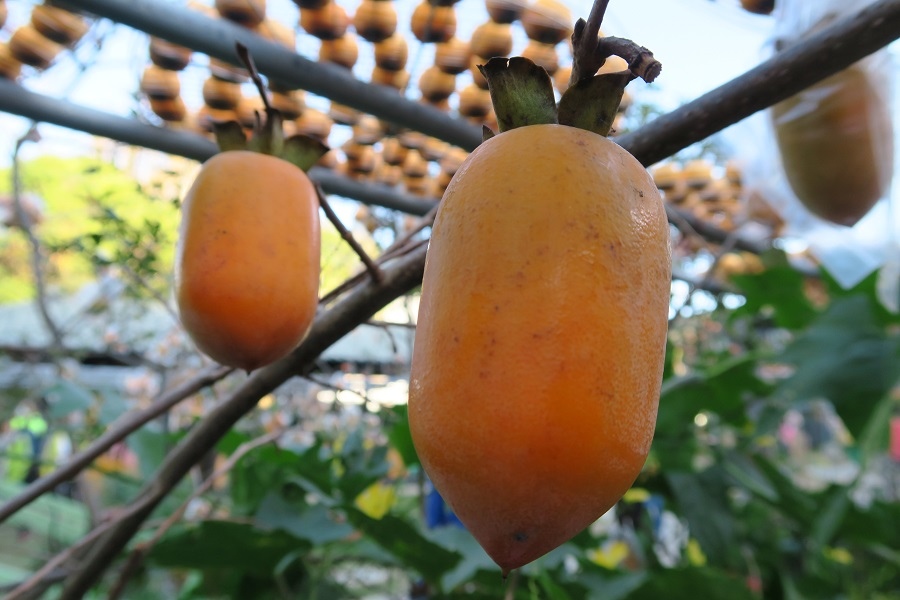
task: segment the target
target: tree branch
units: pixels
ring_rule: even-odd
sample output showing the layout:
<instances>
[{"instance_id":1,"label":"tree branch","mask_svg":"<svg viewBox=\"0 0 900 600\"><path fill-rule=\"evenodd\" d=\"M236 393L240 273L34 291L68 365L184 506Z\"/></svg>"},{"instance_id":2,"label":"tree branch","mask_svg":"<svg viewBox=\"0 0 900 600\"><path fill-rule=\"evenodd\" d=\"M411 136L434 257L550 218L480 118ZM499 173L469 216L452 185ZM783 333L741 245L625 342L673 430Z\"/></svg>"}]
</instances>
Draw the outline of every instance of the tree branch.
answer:
<instances>
[{"instance_id":1,"label":"tree branch","mask_svg":"<svg viewBox=\"0 0 900 600\"><path fill-rule=\"evenodd\" d=\"M345 227L336 213L330 205L320 185L314 184L317 193L319 204L326 216L344 240L358 256L365 266L366 270L373 279L377 281L381 279L381 272L378 266L358 242L350 231Z\"/></svg>"},{"instance_id":2,"label":"tree branch","mask_svg":"<svg viewBox=\"0 0 900 600\"><path fill-rule=\"evenodd\" d=\"M185 501L161 523L154 532L151 538L139 544L133 551L113 588L109 593L108 600L116 600L121 597L130 578L140 566L146 556L172 526L181 520L192 502L211 489L215 482L232 470L239 460L250 452L259 447L277 441L284 433L285 429L277 429L243 443L231 454L227 460L194 489Z\"/></svg>"},{"instance_id":3,"label":"tree branch","mask_svg":"<svg viewBox=\"0 0 900 600\"><path fill-rule=\"evenodd\" d=\"M382 282L369 281L349 294L331 308L319 314L307 336L297 349L287 357L256 372L194 427L169 454L150 483L138 492L134 501L128 506L126 516L97 542L66 583L59 600L72 600L83 597L139 529L143 522L189 471L232 427L235 423L256 406L259 398L274 390L290 377L307 369L323 351L372 316L384 305L412 289L421 282L425 259L425 247L383 268Z\"/></svg>"},{"instance_id":4,"label":"tree branch","mask_svg":"<svg viewBox=\"0 0 900 600\"><path fill-rule=\"evenodd\" d=\"M115 444L151 420L163 414L177 404L229 374L234 369L217 366L207 370L190 380L162 394L148 407L142 410L128 412L115 422L99 437L86 448L71 457L68 462L49 474L36 480L0 507L0 525L17 512L41 496L74 477Z\"/></svg>"},{"instance_id":5,"label":"tree branch","mask_svg":"<svg viewBox=\"0 0 900 600\"><path fill-rule=\"evenodd\" d=\"M32 273L34 278L36 295L35 302L44 324L51 336L54 348L62 346L64 336L50 314L47 302L46 287L44 277L44 259L40 241L34 233L30 217L22 202L22 190L19 153L23 145L29 141L38 141L40 137L37 130L37 124L33 123L26 133L16 141L12 159L12 169L13 191L12 203L17 224L28 240L31 250Z\"/></svg>"}]
</instances>

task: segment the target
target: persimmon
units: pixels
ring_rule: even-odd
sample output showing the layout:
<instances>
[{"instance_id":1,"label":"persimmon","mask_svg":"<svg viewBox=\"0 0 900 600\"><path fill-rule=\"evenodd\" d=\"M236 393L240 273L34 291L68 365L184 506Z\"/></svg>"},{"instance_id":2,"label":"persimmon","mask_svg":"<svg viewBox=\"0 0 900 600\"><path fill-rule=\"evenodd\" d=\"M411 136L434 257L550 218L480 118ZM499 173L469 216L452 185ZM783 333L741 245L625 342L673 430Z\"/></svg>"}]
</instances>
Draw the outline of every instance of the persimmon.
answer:
<instances>
[{"instance_id":1,"label":"persimmon","mask_svg":"<svg viewBox=\"0 0 900 600\"><path fill-rule=\"evenodd\" d=\"M636 479L646 459L654 433L667 334L671 265L666 214L657 186L644 167L624 149L605 137L616 109L614 101L586 122L608 122L594 131L583 128L585 110L572 110L571 102L593 102L597 90L629 81L613 74L582 78L555 107L551 80L544 70L525 58L493 59L484 67L501 131L477 147L460 166L444 192L433 228L424 275L410 379L409 418L413 440L424 469L462 522L504 572L528 563L576 535L615 504ZM535 116L537 103L547 110Z\"/></svg>"},{"instance_id":2,"label":"persimmon","mask_svg":"<svg viewBox=\"0 0 900 600\"><path fill-rule=\"evenodd\" d=\"M321 142L299 136L283 139L280 114L269 103L257 74L250 72L263 98L266 117L248 143L241 125L233 120L217 128L217 137L223 150L204 163L184 199L176 254L175 295L182 324L200 351L223 364L251 371L285 356L302 340L311 324L317 308L320 262L319 194L304 171L318 161L327 149Z\"/></svg>"},{"instance_id":3,"label":"persimmon","mask_svg":"<svg viewBox=\"0 0 900 600\"><path fill-rule=\"evenodd\" d=\"M893 170L893 124L887 94L877 88L878 84L862 65L857 64L829 77L808 89L772 107L772 116L778 145L786 176L795 195L811 212L822 218L840 225L851 226L859 221L889 189Z\"/></svg>"},{"instance_id":4,"label":"persimmon","mask_svg":"<svg viewBox=\"0 0 900 600\"><path fill-rule=\"evenodd\" d=\"M183 326L201 351L220 363L251 371L286 355L302 340L314 317L318 299L320 234L315 188L303 171L281 158L248 151L227 151L216 155L205 163L185 198L177 257L176 296Z\"/></svg>"}]
</instances>

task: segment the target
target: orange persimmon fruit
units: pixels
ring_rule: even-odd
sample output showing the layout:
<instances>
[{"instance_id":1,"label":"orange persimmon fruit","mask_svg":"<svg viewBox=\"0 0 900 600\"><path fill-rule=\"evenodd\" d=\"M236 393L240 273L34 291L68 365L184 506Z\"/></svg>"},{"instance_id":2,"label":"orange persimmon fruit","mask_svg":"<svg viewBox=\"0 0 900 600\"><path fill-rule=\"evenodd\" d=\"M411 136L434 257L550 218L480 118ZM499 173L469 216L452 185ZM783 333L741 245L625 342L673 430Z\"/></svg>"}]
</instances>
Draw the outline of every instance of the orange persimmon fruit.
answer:
<instances>
[{"instance_id":1,"label":"orange persimmon fruit","mask_svg":"<svg viewBox=\"0 0 900 600\"><path fill-rule=\"evenodd\" d=\"M232 150L219 153L204 164L183 202L181 227L176 256L176 298L183 326L200 350L220 363L251 371L285 356L302 340L311 324L317 308L320 261L320 227L316 189L302 169L278 157L245 150Z\"/></svg>"},{"instance_id":2,"label":"orange persimmon fruit","mask_svg":"<svg viewBox=\"0 0 900 600\"><path fill-rule=\"evenodd\" d=\"M612 507L634 482L646 460L654 433L664 359L671 271L667 218L655 181L634 157L603 135L568 125L540 124L512 128L485 141L468 156L446 189L435 221L425 268L410 380L409 419L414 444L426 472L458 517L505 573L529 562L570 539Z\"/></svg>"},{"instance_id":3,"label":"orange persimmon fruit","mask_svg":"<svg viewBox=\"0 0 900 600\"><path fill-rule=\"evenodd\" d=\"M887 195L891 184L894 156L893 138L894 132L889 99L864 66L856 64L773 106L771 110L777 142L786 176L795 195L806 208L823 219L845 226L853 226L868 213L878 200Z\"/></svg>"}]
</instances>

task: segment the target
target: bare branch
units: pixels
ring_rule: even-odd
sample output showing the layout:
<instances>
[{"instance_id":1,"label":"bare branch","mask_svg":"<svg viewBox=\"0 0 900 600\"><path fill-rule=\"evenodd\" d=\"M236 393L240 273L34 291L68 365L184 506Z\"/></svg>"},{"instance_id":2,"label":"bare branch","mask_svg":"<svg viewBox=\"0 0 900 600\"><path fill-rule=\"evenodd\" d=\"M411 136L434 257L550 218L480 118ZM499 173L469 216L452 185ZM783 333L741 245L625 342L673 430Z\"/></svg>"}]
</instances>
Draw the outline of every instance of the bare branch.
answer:
<instances>
[{"instance_id":1,"label":"bare branch","mask_svg":"<svg viewBox=\"0 0 900 600\"><path fill-rule=\"evenodd\" d=\"M74 477L115 444L146 423L164 413L182 401L229 374L234 369L218 366L207 370L190 380L162 394L148 407L142 410L127 413L114 423L85 449L72 456L68 462L49 474L35 481L0 507L0 524L11 516L41 496Z\"/></svg>"},{"instance_id":2,"label":"bare branch","mask_svg":"<svg viewBox=\"0 0 900 600\"><path fill-rule=\"evenodd\" d=\"M229 457L226 461L193 490L186 500L161 523L154 532L151 538L137 545L131 554L116 583L108 596L108 600L115 600L121 597L129 580L140 566L147 555L167 531L183 518L191 502L203 495L210 489L216 481L231 471L240 459L253 450L264 445L277 441L284 434L284 429L277 429L241 444Z\"/></svg>"},{"instance_id":3,"label":"bare branch","mask_svg":"<svg viewBox=\"0 0 900 600\"><path fill-rule=\"evenodd\" d=\"M62 346L63 336L61 331L50 314L47 302L46 286L44 278L44 257L40 241L34 233L30 217L22 202L22 189L19 154L22 146L29 141L37 141L41 138L38 133L36 124L32 124L28 131L16 141L12 159L13 205L17 224L26 237L31 249L32 274L34 279L36 295L35 302L44 324L51 336L54 347Z\"/></svg>"},{"instance_id":4,"label":"bare branch","mask_svg":"<svg viewBox=\"0 0 900 600\"><path fill-rule=\"evenodd\" d=\"M354 251L364 264L369 274L375 281L379 281L382 275L378 266L371 258L365 250L357 241L352 234L343 224L328 202L324 193L319 185L315 185L319 203L326 216L342 237Z\"/></svg>"},{"instance_id":5,"label":"bare branch","mask_svg":"<svg viewBox=\"0 0 900 600\"><path fill-rule=\"evenodd\" d=\"M693 101L655 120L638 130L618 137L616 141L639 159L642 164L649 166L674 154L682 149L702 140L751 115L791 96L882 48L900 37L900 0L881 0L873 3L855 15L847 18L794 45L740 76Z\"/></svg>"}]
</instances>

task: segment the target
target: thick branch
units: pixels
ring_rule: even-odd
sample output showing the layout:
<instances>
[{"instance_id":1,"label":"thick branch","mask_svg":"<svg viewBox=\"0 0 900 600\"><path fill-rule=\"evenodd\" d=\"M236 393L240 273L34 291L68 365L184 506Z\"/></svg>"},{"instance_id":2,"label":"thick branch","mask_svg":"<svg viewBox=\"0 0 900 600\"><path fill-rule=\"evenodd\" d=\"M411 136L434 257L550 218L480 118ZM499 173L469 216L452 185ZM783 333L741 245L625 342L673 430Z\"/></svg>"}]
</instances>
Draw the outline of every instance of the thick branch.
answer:
<instances>
[{"instance_id":1,"label":"thick branch","mask_svg":"<svg viewBox=\"0 0 900 600\"><path fill-rule=\"evenodd\" d=\"M128 508L128 516L117 524L90 552L83 563L66 583L60 600L71 600L82 597L90 588L138 530L143 522L184 476L235 424L256 405L260 397L274 390L290 377L307 369L323 351L372 316L384 305L412 289L421 282L425 259L425 247L383 268L382 282L371 280L319 315L306 338L291 355L255 373L227 399L206 415L168 455L151 482L136 495L136 499Z\"/></svg>"}]
</instances>

